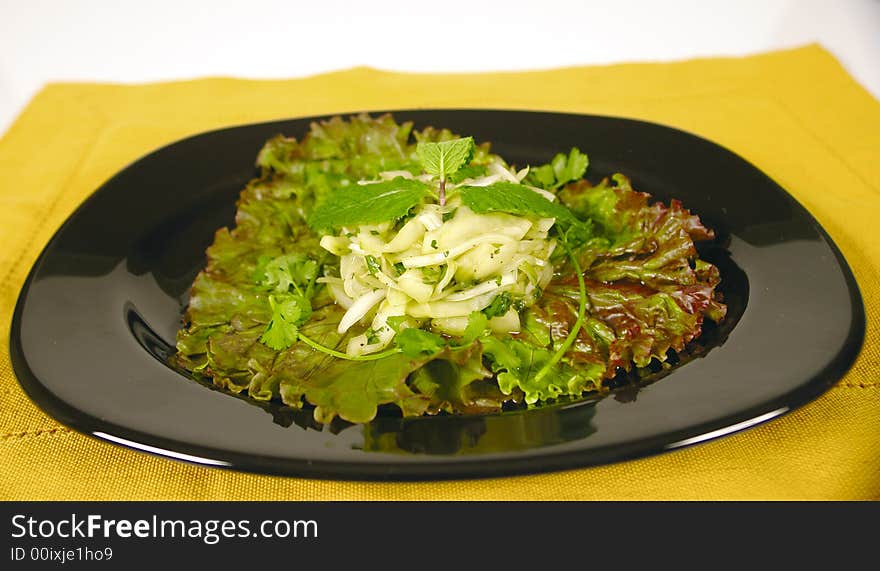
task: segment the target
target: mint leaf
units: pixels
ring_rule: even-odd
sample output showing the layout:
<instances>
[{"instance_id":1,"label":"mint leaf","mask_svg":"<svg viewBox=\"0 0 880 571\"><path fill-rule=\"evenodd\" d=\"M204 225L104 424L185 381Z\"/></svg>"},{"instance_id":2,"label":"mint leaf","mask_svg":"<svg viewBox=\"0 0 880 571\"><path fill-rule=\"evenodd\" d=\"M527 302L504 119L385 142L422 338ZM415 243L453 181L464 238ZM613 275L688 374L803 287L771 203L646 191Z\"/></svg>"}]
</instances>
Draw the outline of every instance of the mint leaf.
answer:
<instances>
[{"instance_id":1,"label":"mint leaf","mask_svg":"<svg viewBox=\"0 0 880 571\"><path fill-rule=\"evenodd\" d=\"M424 198L432 195L427 184L414 180L396 176L393 180L359 186L352 186L334 190L312 213L308 220L309 227L317 231L328 231L335 228L348 227L392 221L405 215Z\"/></svg>"},{"instance_id":2,"label":"mint leaf","mask_svg":"<svg viewBox=\"0 0 880 571\"><path fill-rule=\"evenodd\" d=\"M396 335L395 340L396 344L405 355L411 358L436 354L446 346L446 342L444 338L436 334L420 329L411 327L405 329Z\"/></svg>"},{"instance_id":3,"label":"mint leaf","mask_svg":"<svg viewBox=\"0 0 880 571\"><path fill-rule=\"evenodd\" d=\"M462 168L472 159L474 152L474 141L472 137L469 137L434 143L430 142L420 142L417 146L417 154L426 173L439 177L442 181Z\"/></svg>"},{"instance_id":4,"label":"mint leaf","mask_svg":"<svg viewBox=\"0 0 880 571\"><path fill-rule=\"evenodd\" d=\"M272 315L271 319L260 339L262 343L278 351L289 347L298 339L298 326L307 320L311 314L311 305L304 297L297 295L276 296L272 295L269 299Z\"/></svg>"},{"instance_id":5,"label":"mint leaf","mask_svg":"<svg viewBox=\"0 0 880 571\"><path fill-rule=\"evenodd\" d=\"M478 178L487 174L489 169L484 165L476 165L472 164L458 170L447 177L448 181L452 183L457 184L466 179L471 178Z\"/></svg>"},{"instance_id":6,"label":"mint leaf","mask_svg":"<svg viewBox=\"0 0 880 571\"><path fill-rule=\"evenodd\" d=\"M473 158L475 150L474 139L471 137L439 142L419 142L416 151L423 168L427 174L439 177L440 184L439 191L439 202L441 206L445 205L445 185L447 177L453 175L468 163Z\"/></svg>"},{"instance_id":7,"label":"mint leaf","mask_svg":"<svg viewBox=\"0 0 880 571\"><path fill-rule=\"evenodd\" d=\"M484 187L475 187L467 186L459 188L459 193L465 205L476 213L499 212L543 218L555 218L559 224L576 224L580 222L569 209L562 205L551 201L523 185L509 182L498 182Z\"/></svg>"}]
</instances>

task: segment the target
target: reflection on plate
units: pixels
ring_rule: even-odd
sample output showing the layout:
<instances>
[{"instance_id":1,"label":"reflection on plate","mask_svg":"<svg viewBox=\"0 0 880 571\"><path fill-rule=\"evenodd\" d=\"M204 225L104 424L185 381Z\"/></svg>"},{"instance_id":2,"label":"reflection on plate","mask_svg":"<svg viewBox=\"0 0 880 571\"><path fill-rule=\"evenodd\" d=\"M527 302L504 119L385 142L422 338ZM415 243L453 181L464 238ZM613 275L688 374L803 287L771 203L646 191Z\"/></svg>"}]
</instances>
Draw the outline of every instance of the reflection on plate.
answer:
<instances>
[{"instance_id":1,"label":"reflection on plate","mask_svg":"<svg viewBox=\"0 0 880 571\"><path fill-rule=\"evenodd\" d=\"M715 241L700 246L700 256L719 266L728 317L720 326L709 325L678 363L619 377L612 395L481 416L446 416L405 419L386 411L368 425L316 424L310 412L238 398L187 379L167 365L190 283L204 263L204 252L217 228L231 223L238 192L254 174L253 158L265 139L276 134L302 135L312 118L236 127L199 135L158 150L123 170L94 194L64 225L39 257L21 294L12 325L11 352L14 369L24 389L39 406L68 426L106 440L169 457L251 471L331 478L378 479L421 479L489 476L577 467L641 456L711 439L773 418L816 397L844 374L859 351L864 333L864 315L858 289L842 256L810 215L768 177L729 151L690 134L654 124L618 118L532 112L526 111L393 111L397 120L413 120L417 126L440 125L493 142L493 149L520 165L544 162L560 150L576 146L590 153L590 179L621 171L631 176L635 187L665 201L677 197L719 234Z\"/></svg>"}]
</instances>

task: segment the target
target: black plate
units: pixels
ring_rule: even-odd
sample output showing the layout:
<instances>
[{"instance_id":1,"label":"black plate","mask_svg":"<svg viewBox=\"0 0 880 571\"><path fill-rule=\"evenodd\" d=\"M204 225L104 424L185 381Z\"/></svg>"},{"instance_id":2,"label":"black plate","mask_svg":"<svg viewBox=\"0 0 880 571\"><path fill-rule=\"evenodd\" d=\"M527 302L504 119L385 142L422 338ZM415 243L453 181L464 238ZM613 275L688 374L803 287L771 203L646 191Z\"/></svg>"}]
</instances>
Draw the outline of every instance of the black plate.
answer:
<instances>
[{"instance_id":1,"label":"black plate","mask_svg":"<svg viewBox=\"0 0 880 571\"><path fill-rule=\"evenodd\" d=\"M815 398L843 375L859 352L864 336L864 311L856 283L841 254L812 217L776 183L744 160L715 144L685 132L646 122L600 116L504 111L395 111L396 119L443 127L492 142L494 151L520 165L546 162L557 152L576 146L590 154L590 179L619 171L632 177L635 187L663 200L678 198L719 234L717 242L702 248L702 255L719 266L729 317L719 328L709 328L694 351L703 355L673 369L662 381L621 389L609 397L486 416L402 419L384 415L367 426L313 424L310 414L230 396L192 381L167 366L189 286L218 227L231 224L238 192L255 173L254 159L264 140L278 133L301 136L315 117L235 127L194 136L147 155L112 178L77 210L52 239L33 268L18 301L11 329L11 358L17 376L28 395L54 418L84 433L144 451L193 462L258 472L345 479L428 479L489 476L561 469L611 462L678 448L741 430L784 413Z\"/></svg>"}]
</instances>

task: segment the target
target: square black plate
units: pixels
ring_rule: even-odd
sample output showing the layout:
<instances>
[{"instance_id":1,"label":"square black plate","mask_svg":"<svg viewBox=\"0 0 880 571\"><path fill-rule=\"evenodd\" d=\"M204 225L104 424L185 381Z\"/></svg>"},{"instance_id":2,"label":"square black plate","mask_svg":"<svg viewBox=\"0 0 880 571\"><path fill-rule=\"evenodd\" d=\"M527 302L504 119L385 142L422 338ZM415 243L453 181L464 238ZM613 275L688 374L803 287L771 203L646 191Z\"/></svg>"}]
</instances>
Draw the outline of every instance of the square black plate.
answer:
<instances>
[{"instance_id":1,"label":"square black plate","mask_svg":"<svg viewBox=\"0 0 880 571\"><path fill-rule=\"evenodd\" d=\"M237 398L194 382L167 366L189 288L217 228L231 224L238 193L255 173L254 158L265 140L279 133L301 137L315 117L234 127L197 135L150 153L111 178L72 215L45 248L24 285L13 318L10 346L14 371L31 400L62 423L98 438L171 458L255 472L344 479L428 479L493 476L580 467L658 453L718 437L776 417L817 397L845 373L861 349L866 321L858 288L844 258L821 227L790 195L759 170L731 152L705 139L657 124L613 117L498 110L393 111L396 120L443 127L493 144L493 150L518 165L546 163L554 154L576 146L590 154L590 180L619 171L631 177L634 187L664 201L677 197L719 235L716 241L701 248L701 255L720 267L728 317L721 326L707 331L693 350L702 356L657 375L662 380L623 389L605 397L492 415L406 419L382 416L366 426L316 425L308 412Z\"/></svg>"}]
</instances>

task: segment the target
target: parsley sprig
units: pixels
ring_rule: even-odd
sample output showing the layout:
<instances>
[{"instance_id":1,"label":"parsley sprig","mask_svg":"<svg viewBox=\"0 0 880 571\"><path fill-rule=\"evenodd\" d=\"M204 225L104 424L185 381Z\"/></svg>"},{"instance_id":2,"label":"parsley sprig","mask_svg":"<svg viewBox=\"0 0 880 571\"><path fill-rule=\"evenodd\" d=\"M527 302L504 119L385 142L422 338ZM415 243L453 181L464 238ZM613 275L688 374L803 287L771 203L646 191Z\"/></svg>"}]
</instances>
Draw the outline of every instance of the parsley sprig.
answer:
<instances>
[{"instance_id":1,"label":"parsley sprig","mask_svg":"<svg viewBox=\"0 0 880 571\"><path fill-rule=\"evenodd\" d=\"M320 263L300 253L282 255L275 257L264 257L259 260L255 272L256 281L271 292L268 297L271 314L270 320L260 338L260 342L275 350L285 350L299 340L319 352L338 358L356 361L368 361L380 359L401 351L397 348L391 350L363 356L352 356L321 344L304 335L300 328L312 314L311 300L315 293L315 281L320 271Z\"/></svg>"},{"instance_id":2,"label":"parsley sprig","mask_svg":"<svg viewBox=\"0 0 880 571\"><path fill-rule=\"evenodd\" d=\"M285 349L292 345L299 337L299 326L306 321L311 314L311 303L302 296L296 294L282 296L270 295L268 299L272 314L271 319L259 340L271 348L277 350Z\"/></svg>"},{"instance_id":3,"label":"parsley sprig","mask_svg":"<svg viewBox=\"0 0 880 571\"><path fill-rule=\"evenodd\" d=\"M557 190L569 182L580 180L584 175L589 163L588 156L575 147L570 150L568 155L560 153L554 156L550 163L530 169L526 182L544 189L553 191Z\"/></svg>"}]
</instances>

